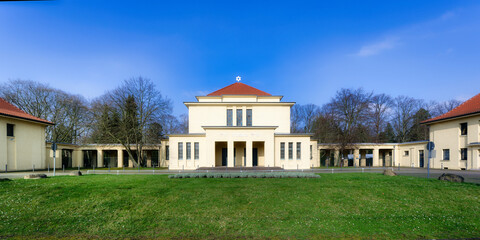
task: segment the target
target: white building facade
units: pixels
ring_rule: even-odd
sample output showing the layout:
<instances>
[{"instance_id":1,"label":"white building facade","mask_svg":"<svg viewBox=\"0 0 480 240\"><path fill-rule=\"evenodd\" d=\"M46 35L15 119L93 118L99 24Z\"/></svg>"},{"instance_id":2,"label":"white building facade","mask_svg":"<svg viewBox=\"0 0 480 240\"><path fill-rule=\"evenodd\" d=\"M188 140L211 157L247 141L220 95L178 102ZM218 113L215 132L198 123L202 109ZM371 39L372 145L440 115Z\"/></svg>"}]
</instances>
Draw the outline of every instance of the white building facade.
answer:
<instances>
[{"instance_id":1,"label":"white building facade","mask_svg":"<svg viewBox=\"0 0 480 240\"><path fill-rule=\"evenodd\" d=\"M290 108L296 103L292 102L281 102L282 96L274 96L242 83L238 82L204 96L196 96L197 102L185 102L189 112L189 134L175 134L169 135L167 150L169 169L176 170L189 170L201 168L220 167L278 167L286 169L308 169L311 165L311 161L316 153L317 148L316 141L310 140L311 134L290 134Z\"/></svg>"}]
</instances>

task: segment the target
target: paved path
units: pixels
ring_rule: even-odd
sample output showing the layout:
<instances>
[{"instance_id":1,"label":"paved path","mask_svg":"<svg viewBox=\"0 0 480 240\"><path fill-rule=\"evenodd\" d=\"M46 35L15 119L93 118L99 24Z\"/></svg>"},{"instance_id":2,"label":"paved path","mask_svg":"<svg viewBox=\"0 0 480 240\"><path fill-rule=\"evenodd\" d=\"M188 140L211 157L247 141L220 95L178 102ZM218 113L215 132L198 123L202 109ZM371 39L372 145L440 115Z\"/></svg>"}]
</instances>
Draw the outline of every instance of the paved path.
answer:
<instances>
[{"instance_id":1,"label":"paved path","mask_svg":"<svg viewBox=\"0 0 480 240\"><path fill-rule=\"evenodd\" d=\"M217 171L215 170L201 170L187 171L151 170L110 170L112 171L104 170L95 170L95 174L131 175L140 174L174 174L182 172L188 173L189 172L225 172L226 170ZM430 178L434 178L437 179L442 173L451 173L463 176L466 182L468 182L480 184L480 171L476 170L448 170L432 169L430 172ZM328 168L330 169L323 168L321 169L317 169L305 170L305 172L326 173L335 173L333 174L343 173L366 172L380 173L384 172L384 168ZM394 170L398 175L411 176L425 178L427 177L427 170L423 168L394 168ZM25 175L32 174L31 170L30 172L20 172L0 173L0 178L23 178ZM57 176L68 175L73 170L65 171L60 170L55 172ZM43 173L48 175L46 176L53 176L53 172L41 171L35 171L35 173ZM92 170L81 169L82 173L87 174L93 174ZM264 172L278 171L280 170L261 170ZM231 172L238 172L241 170L232 169ZM299 171L297 170L287 170L290 171ZM244 169L240 171L246 171Z\"/></svg>"}]
</instances>

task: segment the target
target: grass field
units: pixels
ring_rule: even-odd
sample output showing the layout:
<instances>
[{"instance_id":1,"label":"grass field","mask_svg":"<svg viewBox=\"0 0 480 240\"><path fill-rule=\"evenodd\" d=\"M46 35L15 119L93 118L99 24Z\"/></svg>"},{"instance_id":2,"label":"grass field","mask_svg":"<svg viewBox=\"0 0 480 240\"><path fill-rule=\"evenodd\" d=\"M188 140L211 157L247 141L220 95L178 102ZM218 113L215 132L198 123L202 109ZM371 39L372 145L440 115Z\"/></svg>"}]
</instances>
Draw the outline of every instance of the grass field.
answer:
<instances>
[{"instance_id":1,"label":"grass field","mask_svg":"<svg viewBox=\"0 0 480 240\"><path fill-rule=\"evenodd\" d=\"M36 180L17 180L0 183L0 238L119 238L268 238L297 238L301 239L324 238L391 238L395 239L480 237L480 185L453 183L402 176L388 177L378 174L362 173L346 174L323 174L318 179L169 179L164 175L113 176L105 175L91 175L79 177L67 176Z\"/></svg>"}]
</instances>

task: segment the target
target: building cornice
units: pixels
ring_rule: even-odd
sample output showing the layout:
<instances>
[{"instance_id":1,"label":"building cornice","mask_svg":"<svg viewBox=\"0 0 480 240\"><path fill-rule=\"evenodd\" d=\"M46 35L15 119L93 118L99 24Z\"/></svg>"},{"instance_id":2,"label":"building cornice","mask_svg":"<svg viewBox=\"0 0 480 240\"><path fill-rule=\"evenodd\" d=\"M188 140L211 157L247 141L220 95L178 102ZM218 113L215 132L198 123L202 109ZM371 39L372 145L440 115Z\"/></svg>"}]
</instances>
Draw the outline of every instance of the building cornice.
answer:
<instances>
[{"instance_id":1,"label":"building cornice","mask_svg":"<svg viewBox=\"0 0 480 240\"><path fill-rule=\"evenodd\" d=\"M48 122L37 120L31 119L18 116L10 115L11 114L0 113L0 116L13 119L20 120L32 123L40 124L48 126L52 126L56 124Z\"/></svg>"},{"instance_id":2,"label":"building cornice","mask_svg":"<svg viewBox=\"0 0 480 240\"><path fill-rule=\"evenodd\" d=\"M202 126L202 128L207 129L243 129L241 130L250 129L275 129L279 127L277 126Z\"/></svg>"},{"instance_id":3,"label":"building cornice","mask_svg":"<svg viewBox=\"0 0 480 240\"><path fill-rule=\"evenodd\" d=\"M275 133L274 136L277 137L310 137L314 135L313 133Z\"/></svg>"},{"instance_id":4,"label":"building cornice","mask_svg":"<svg viewBox=\"0 0 480 240\"><path fill-rule=\"evenodd\" d=\"M188 134L170 134L167 136L172 137L203 137L207 134L203 133L190 133Z\"/></svg>"},{"instance_id":5,"label":"building cornice","mask_svg":"<svg viewBox=\"0 0 480 240\"><path fill-rule=\"evenodd\" d=\"M277 105L278 106L292 106L296 103L294 102L184 102L184 103L187 107L190 106L226 106L245 105L256 105L273 106Z\"/></svg>"}]
</instances>

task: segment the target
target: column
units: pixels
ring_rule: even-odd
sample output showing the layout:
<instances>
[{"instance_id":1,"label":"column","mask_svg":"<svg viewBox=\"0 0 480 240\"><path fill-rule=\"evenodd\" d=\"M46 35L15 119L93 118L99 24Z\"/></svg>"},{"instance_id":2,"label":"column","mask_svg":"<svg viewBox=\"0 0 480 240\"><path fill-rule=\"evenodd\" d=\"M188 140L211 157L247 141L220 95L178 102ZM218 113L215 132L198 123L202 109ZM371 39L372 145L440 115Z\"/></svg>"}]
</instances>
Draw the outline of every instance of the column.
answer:
<instances>
[{"instance_id":1,"label":"column","mask_svg":"<svg viewBox=\"0 0 480 240\"><path fill-rule=\"evenodd\" d=\"M123 153L123 149L117 149L117 166L118 168L122 168L123 166L123 157L124 157Z\"/></svg>"},{"instance_id":2,"label":"column","mask_svg":"<svg viewBox=\"0 0 480 240\"><path fill-rule=\"evenodd\" d=\"M128 161L128 166L129 168L133 168L134 167L133 163L133 159L129 156Z\"/></svg>"},{"instance_id":3,"label":"column","mask_svg":"<svg viewBox=\"0 0 480 240\"><path fill-rule=\"evenodd\" d=\"M358 167L360 165L359 162L359 157L360 153L359 149L354 149L354 166Z\"/></svg>"},{"instance_id":4,"label":"column","mask_svg":"<svg viewBox=\"0 0 480 240\"><path fill-rule=\"evenodd\" d=\"M374 148L373 151L373 158L372 163L373 161L372 165L376 167L380 165L379 156L379 150L378 148Z\"/></svg>"},{"instance_id":5,"label":"column","mask_svg":"<svg viewBox=\"0 0 480 240\"><path fill-rule=\"evenodd\" d=\"M232 141L228 141L227 146L227 166L230 167L234 167L234 142Z\"/></svg>"},{"instance_id":6,"label":"column","mask_svg":"<svg viewBox=\"0 0 480 240\"><path fill-rule=\"evenodd\" d=\"M341 162L340 157L340 153L339 149L335 149L334 154L334 165L337 164L339 164L340 166Z\"/></svg>"},{"instance_id":7,"label":"column","mask_svg":"<svg viewBox=\"0 0 480 240\"><path fill-rule=\"evenodd\" d=\"M97 149L97 166L95 167L99 168L104 167L103 158L103 150L99 149Z\"/></svg>"},{"instance_id":8,"label":"column","mask_svg":"<svg viewBox=\"0 0 480 240\"><path fill-rule=\"evenodd\" d=\"M58 168L62 168L63 167L62 164L62 156L61 154L62 152L58 147L55 154L56 158L55 160L56 162L56 166L54 167Z\"/></svg>"},{"instance_id":9,"label":"column","mask_svg":"<svg viewBox=\"0 0 480 240\"><path fill-rule=\"evenodd\" d=\"M81 150L74 150L72 154L72 162L74 163L73 166L76 167L83 167L83 155Z\"/></svg>"},{"instance_id":10,"label":"column","mask_svg":"<svg viewBox=\"0 0 480 240\"><path fill-rule=\"evenodd\" d=\"M252 151L253 145L252 141L247 141L246 144L246 167L251 167L253 166Z\"/></svg>"},{"instance_id":11,"label":"column","mask_svg":"<svg viewBox=\"0 0 480 240\"><path fill-rule=\"evenodd\" d=\"M152 167L152 156L151 151L144 151L145 157L146 155L147 163L147 167ZM193 156L192 154L192 158L193 160ZM193 143L191 144L193 145ZM193 146L192 147L193 150Z\"/></svg>"}]
</instances>

